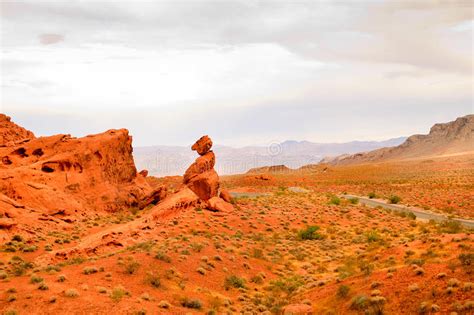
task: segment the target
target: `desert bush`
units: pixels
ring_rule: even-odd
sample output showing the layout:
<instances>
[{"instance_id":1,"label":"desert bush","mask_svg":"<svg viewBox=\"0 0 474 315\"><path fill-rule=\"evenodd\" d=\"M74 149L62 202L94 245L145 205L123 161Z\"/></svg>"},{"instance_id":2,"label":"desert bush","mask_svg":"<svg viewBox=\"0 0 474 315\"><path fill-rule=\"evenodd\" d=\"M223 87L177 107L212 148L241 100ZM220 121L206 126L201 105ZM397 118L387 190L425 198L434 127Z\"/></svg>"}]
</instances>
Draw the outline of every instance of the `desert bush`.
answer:
<instances>
[{"instance_id":1,"label":"desert bush","mask_svg":"<svg viewBox=\"0 0 474 315\"><path fill-rule=\"evenodd\" d=\"M381 239L380 234L375 230L370 230L372 231L368 231L365 233L367 240L367 242L371 243L380 241Z\"/></svg>"},{"instance_id":2,"label":"desert bush","mask_svg":"<svg viewBox=\"0 0 474 315\"><path fill-rule=\"evenodd\" d=\"M377 197L375 193L376 192L370 192L368 195L369 198L372 199L376 198Z\"/></svg>"},{"instance_id":3,"label":"desert bush","mask_svg":"<svg viewBox=\"0 0 474 315\"><path fill-rule=\"evenodd\" d=\"M29 262L23 260L21 257L17 256L13 256L10 260L9 262L11 266L12 273L16 276L20 276L24 275L27 269L31 269L33 268L33 264Z\"/></svg>"},{"instance_id":4,"label":"desert bush","mask_svg":"<svg viewBox=\"0 0 474 315\"><path fill-rule=\"evenodd\" d=\"M206 273L206 270L204 268L200 267L199 268L198 267L196 271L200 274L203 275L207 274Z\"/></svg>"},{"instance_id":5,"label":"desert bush","mask_svg":"<svg viewBox=\"0 0 474 315\"><path fill-rule=\"evenodd\" d=\"M359 202L359 198L355 198L356 197L352 198L349 198L349 202L352 204L358 204Z\"/></svg>"},{"instance_id":6,"label":"desert bush","mask_svg":"<svg viewBox=\"0 0 474 315\"><path fill-rule=\"evenodd\" d=\"M155 258L162 261L167 263L171 263L171 258L163 252L160 251L156 253Z\"/></svg>"},{"instance_id":7,"label":"desert bush","mask_svg":"<svg viewBox=\"0 0 474 315\"><path fill-rule=\"evenodd\" d=\"M264 281L263 277L259 275L256 275L254 276L249 280L253 283L258 284L262 284Z\"/></svg>"},{"instance_id":8,"label":"desert bush","mask_svg":"<svg viewBox=\"0 0 474 315\"><path fill-rule=\"evenodd\" d=\"M57 279L58 282L63 282L67 280L65 279L67 279L65 275L59 275Z\"/></svg>"},{"instance_id":9,"label":"desert bush","mask_svg":"<svg viewBox=\"0 0 474 315\"><path fill-rule=\"evenodd\" d=\"M30 283L34 283L34 284L38 283L43 282L44 279L41 277L36 275L32 275L30 278Z\"/></svg>"},{"instance_id":10,"label":"desert bush","mask_svg":"<svg viewBox=\"0 0 474 315\"><path fill-rule=\"evenodd\" d=\"M332 196L330 199L329 204L335 205L339 205L341 204L341 200L340 198L336 196Z\"/></svg>"},{"instance_id":11,"label":"desert bush","mask_svg":"<svg viewBox=\"0 0 474 315\"><path fill-rule=\"evenodd\" d=\"M308 226L307 228L299 231L298 234L298 238L301 240L319 240L323 239L323 236L317 232L320 229L319 226Z\"/></svg>"},{"instance_id":12,"label":"desert bush","mask_svg":"<svg viewBox=\"0 0 474 315\"><path fill-rule=\"evenodd\" d=\"M65 292L65 296L68 297L78 297L79 295L78 291L76 289L70 288L72 289L67 289Z\"/></svg>"},{"instance_id":13,"label":"desert bush","mask_svg":"<svg viewBox=\"0 0 474 315\"><path fill-rule=\"evenodd\" d=\"M463 291L468 292L466 291L471 291L474 287L474 283L470 282L465 282L463 286Z\"/></svg>"},{"instance_id":14,"label":"desert bush","mask_svg":"<svg viewBox=\"0 0 474 315\"><path fill-rule=\"evenodd\" d=\"M131 275L133 274L139 269L140 265L133 257L127 257L126 261L123 263L124 271L127 274Z\"/></svg>"},{"instance_id":15,"label":"desert bush","mask_svg":"<svg viewBox=\"0 0 474 315\"><path fill-rule=\"evenodd\" d=\"M202 308L202 302L198 299L190 299L186 297L183 297L180 302L181 306L192 309L198 309L198 310Z\"/></svg>"},{"instance_id":16,"label":"desert bush","mask_svg":"<svg viewBox=\"0 0 474 315\"><path fill-rule=\"evenodd\" d=\"M474 253L463 253L459 254L458 258L462 266L469 266L473 265L474 261Z\"/></svg>"},{"instance_id":17,"label":"desert bush","mask_svg":"<svg viewBox=\"0 0 474 315\"><path fill-rule=\"evenodd\" d=\"M343 298L347 297L350 291L350 287L346 285L340 285L337 290L337 296L341 298Z\"/></svg>"},{"instance_id":18,"label":"desert bush","mask_svg":"<svg viewBox=\"0 0 474 315\"><path fill-rule=\"evenodd\" d=\"M44 291L49 289L48 285L44 282L41 282L40 284L39 282L38 289Z\"/></svg>"},{"instance_id":19,"label":"desert bush","mask_svg":"<svg viewBox=\"0 0 474 315\"><path fill-rule=\"evenodd\" d=\"M396 195L393 195L388 198L388 199L391 204L398 204L401 200L401 198L400 197Z\"/></svg>"},{"instance_id":20,"label":"desert bush","mask_svg":"<svg viewBox=\"0 0 474 315\"><path fill-rule=\"evenodd\" d=\"M350 304L350 308L353 310L363 310L367 308L368 304L368 300L367 296L363 295L358 295L354 297L353 297Z\"/></svg>"},{"instance_id":21,"label":"desert bush","mask_svg":"<svg viewBox=\"0 0 474 315\"><path fill-rule=\"evenodd\" d=\"M90 266L89 267L85 267L83 270L83 274L88 275L93 274L98 272L98 269L96 267Z\"/></svg>"},{"instance_id":22,"label":"desert bush","mask_svg":"<svg viewBox=\"0 0 474 315\"><path fill-rule=\"evenodd\" d=\"M4 271L0 270L0 280L3 280L7 278L8 276L8 274Z\"/></svg>"},{"instance_id":23,"label":"desert bush","mask_svg":"<svg viewBox=\"0 0 474 315\"><path fill-rule=\"evenodd\" d=\"M111 299L116 302L120 301L123 297L129 294L125 289L123 286L119 285L119 286L114 287L110 295Z\"/></svg>"},{"instance_id":24,"label":"desert bush","mask_svg":"<svg viewBox=\"0 0 474 315\"><path fill-rule=\"evenodd\" d=\"M224 282L224 287L227 291L228 290L231 288L244 288L246 287L245 283L245 279L242 278L235 275L227 276Z\"/></svg>"},{"instance_id":25,"label":"desert bush","mask_svg":"<svg viewBox=\"0 0 474 315\"><path fill-rule=\"evenodd\" d=\"M159 288L161 284L161 281L159 276L152 272L148 272L145 277L145 283L146 283L155 288Z\"/></svg>"},{"instance_id":26,"label":"desert bush","mask_svg":"<svg viewBox=\"0 0 474 315\"><path fill-rule=\"evenodd\" d=\"M456 234L461 232L462 231L462 227L460 223L460 222L452 220L448 220L441 222L439 226L441 232L451 234Z\"/></svg>"}]
</instances>

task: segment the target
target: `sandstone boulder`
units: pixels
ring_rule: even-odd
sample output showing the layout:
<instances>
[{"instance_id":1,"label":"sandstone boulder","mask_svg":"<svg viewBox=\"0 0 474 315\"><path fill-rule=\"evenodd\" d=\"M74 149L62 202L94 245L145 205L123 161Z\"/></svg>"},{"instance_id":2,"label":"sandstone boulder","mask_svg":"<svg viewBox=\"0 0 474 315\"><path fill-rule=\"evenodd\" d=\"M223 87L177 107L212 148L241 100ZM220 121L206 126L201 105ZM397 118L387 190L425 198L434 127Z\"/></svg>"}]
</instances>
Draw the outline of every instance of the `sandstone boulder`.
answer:
<instances>
[{"instance_id":1,"label":"sandstone boulder","mask_svg":"<svg viewBox=\"0 0 474 315\"><path fill-rule=\"evenodd\" d=\"M221 212L230 212L234 209L233 208L232 204L229 203L222 199L218 197L214 197L210 199L209 199L207 203L207 208L210 210Z\"/></svg>"},{"instance_id":2,"label":"sandstone boulder","mask_svg":"<svg viewBox=\"0 0 474 315\"><path fill-rule=\"evenodd\" d=\"M214 169L215 161L215 154L211 151L212 143L211 139L207 136L202 136L192 147L192 149L197 151L201 156L197 158L195 162L191 165L189 167L184 174L183 183L193 191L201 200L206 201L213 197L217 196L219 188L219 178L217 173Z\"/></svg>"},{"instance_id":3,"label":"sandstone boulder","mask_svg":"<svg viewBox=\"0 0 474 315\"><path fill-rule=\"evenodd\" d=\"M220 191L219 197L223 199L225 201L229 203L233 202L232 201L232 197L230 193L229 192L229 191L223 189L223 190Z\"/></svg>"},{"instance_id":4,"label":"sandstone boulder","mask_svg":"<svg viewBox=\"0 0 474 315\"><path fill-rule=\"evenodd\" d=\"M214 168L216 160L214 152L211 151L212 145L212 140L207 136L202 136L192 147L193 150L197 151L200 156L189 167L186 171L183 178L183 184L196 194L206 207L211 210L226 212L231 211L234 207L229 203L227 202L231 200L230 194L224 192L223 196L228 200L222 199L218 197L219 189L219 177Z\"/></svg>"},{"instance_id":5,"label":"sandstone boulder","mask_svg":"<svg viewBox=\"0 0 474 315\"><path fill-rule=\"evenodd\" d=\"M197 152L199 155L203 155L210 151L211 148L213 144L211 139L206 135L197 140L196 143L192 146L192 150L197 151Z\"/></svg>"}]
</instances>

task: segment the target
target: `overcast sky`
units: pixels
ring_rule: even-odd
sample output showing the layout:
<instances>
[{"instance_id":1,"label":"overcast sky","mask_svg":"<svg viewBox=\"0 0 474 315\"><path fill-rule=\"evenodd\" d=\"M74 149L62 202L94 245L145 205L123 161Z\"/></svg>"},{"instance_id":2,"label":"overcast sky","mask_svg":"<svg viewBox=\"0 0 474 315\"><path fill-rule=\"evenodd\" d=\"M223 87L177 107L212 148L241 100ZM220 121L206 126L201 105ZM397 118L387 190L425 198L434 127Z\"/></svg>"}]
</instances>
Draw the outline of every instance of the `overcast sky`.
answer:
<instances>
[{"instance_id":1,"label":"overcast sky","mask_svg":"<svg viewBox=\"0 0 474 315\"><path fill-rule=\"evenodd\" d=\"M426 133L431 125L474 112L473 97L473 1L469 1L314 1L1 1L1 111L39 135L70 133L77 136L99 132L112 128L128 128L133 136L135 145L187 145L203 134L209 134L217 143L238 146L269 143L291 139L324 142L359 140L378 140L416 133Z\"/></svg>"}]
</instances>

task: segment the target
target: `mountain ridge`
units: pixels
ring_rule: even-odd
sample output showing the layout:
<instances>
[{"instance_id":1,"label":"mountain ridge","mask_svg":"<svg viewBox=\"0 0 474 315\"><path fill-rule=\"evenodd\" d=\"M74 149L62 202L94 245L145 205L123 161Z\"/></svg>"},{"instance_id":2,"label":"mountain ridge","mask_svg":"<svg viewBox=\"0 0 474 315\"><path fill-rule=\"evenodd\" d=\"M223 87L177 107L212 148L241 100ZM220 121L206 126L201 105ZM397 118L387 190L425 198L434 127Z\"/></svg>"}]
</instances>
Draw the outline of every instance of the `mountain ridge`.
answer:
<instances>
[{"instance_id":1,"label":"mountain ridge","mask_svg":"<svg viewBox=\"0 0 474 315\"><path fill-rule=\"evenodd\" d=\"M373 162L380 162L400 159L419 158L463 153L464 152L474 152L474 114L459 117L452 121L445 123L437 123L432 126L428 134L416 134L409 137L401 144L395 147L381 148L376 150L348 155L343 155L323 160L321 162L336 165L359 164Z\"/></svg>"},{"instance_id":2,"label":"mountain ridge","mask_svg":"<svg viewBox=\"0 0 474 315\"><path fill-rule=\"evenodd\" d=\"M318 143L305 140L300 141L292 140L287 140L280 143L274 143L268 146L256 146L235 147L224 145L214 145L214 151L219 158L216 168L220 174L242 174L251 169L273 165L284 165L290 168L298 168L305 165L319 163L325 156L337 156L344 153L353 153L397 145L405 141L407 137L399 137L381 141L356 141L337 143ZM148 169L151 175L164 176L182 174L187 166L194 160L188 146L155 145L157 146L134 147L134 156L138 169Z\"/></svg>"}]
</instances>

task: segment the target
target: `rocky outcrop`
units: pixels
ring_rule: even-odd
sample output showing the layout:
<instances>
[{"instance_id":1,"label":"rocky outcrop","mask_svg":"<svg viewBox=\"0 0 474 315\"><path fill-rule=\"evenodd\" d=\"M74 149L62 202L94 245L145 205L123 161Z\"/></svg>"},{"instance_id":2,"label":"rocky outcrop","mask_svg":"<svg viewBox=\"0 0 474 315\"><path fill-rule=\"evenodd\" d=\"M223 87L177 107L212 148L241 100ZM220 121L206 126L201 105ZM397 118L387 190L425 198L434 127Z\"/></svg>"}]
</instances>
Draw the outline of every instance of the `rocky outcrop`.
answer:
<instances>
[{"instance_id":1,"label":"rocky outcrop","mask_svg":"<svg viewBox=\"0 0 474 315\"><path fill-rule=\"evenodd\" d=\"M11 146L18 142L27 141L35 138L34 134L30 131L24 128L19 126L12 122L10 117L0 113L0 147Z\"/></svg>"},{"instance_id":2,"label":"rocky outcrop","mask_svg":"<svg viewBox=\"0 0 474 315\"><path fill-rule=\"evenodd\" d=\"M214 169L215 163L215 154L210 150L212 146L212 140L207 136L203 136L192 146L192 150L196 151L200 156L196 160L186 171L184 175L183 183L193 191L201 200L206 201L218 195L219 185L219 178L217 173Z\"/></svg>"},{"instance_id":3,"label":"rocky outcrop","mask_svg":"<svg viewBox=\"0 0 474 315\"><path fill-rule=\"evenodd\" d=\"M132 207L143 208L150 204L157 203L166 196L166 188L161 186L156 187L151 185L144 176L137 174L132 154L132 140L126 129L114 130L81 138L75 138L68 135L59 135L35 138L33 134L14 124L8 119L8 126L13 130L3 131L4 139L8 136L9 142L0 148L1 163L0 168L0 194L18 203L44 213L63 215L68 215L79 212L100 211L115 211Z\"/></svg>"},{"instance_id":4,"label":"rocky outcrop","mask_svg":"<svg viewBox=\"0 0 474 315\"><path fill-rule=\"evenodd\" d=\"M178 213L191 207L201 206L203 208L213 211L223 213L229 212L233 210L233 206L229 202L231 199L230 193L223 191L219 195L219 178L217 173L214 169L215 163L215 155L212 151L212 140L207 136L203 136L192 146L192 150L196 151L200 156L187 169L183 177L183 186L174 194L168 197L154 208L153 215L155 219L169 216L169 215Z\"/></svg>"}]
</instances>

